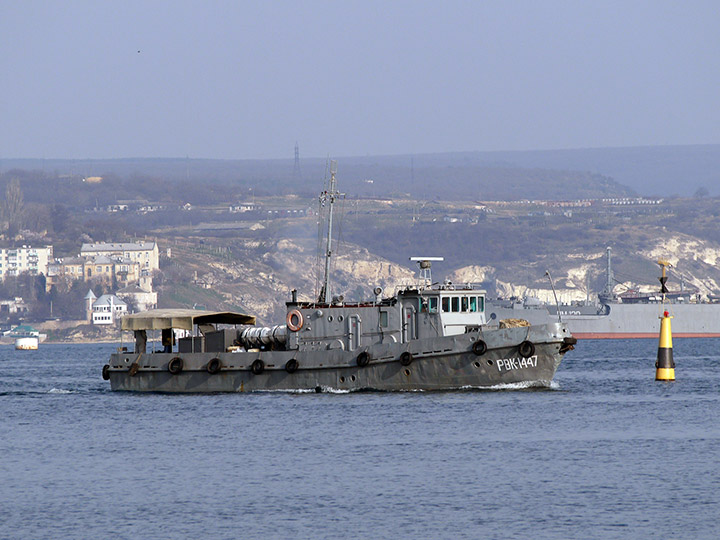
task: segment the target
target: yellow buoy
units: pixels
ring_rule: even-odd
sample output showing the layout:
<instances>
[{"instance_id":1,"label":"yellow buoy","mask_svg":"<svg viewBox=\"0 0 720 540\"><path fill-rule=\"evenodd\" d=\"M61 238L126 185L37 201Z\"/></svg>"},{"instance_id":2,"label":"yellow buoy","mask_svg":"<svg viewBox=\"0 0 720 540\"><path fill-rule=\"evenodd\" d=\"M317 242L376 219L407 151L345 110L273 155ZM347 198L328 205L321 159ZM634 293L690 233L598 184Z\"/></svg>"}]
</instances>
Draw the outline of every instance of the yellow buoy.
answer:
<instances>
[{"instance_id":1,"label":"yellow buoy","mask_svg":"<svg viewBox=\"0 0 720 540\"><path fill-rule=\"evenodd\" d=\"M670 317L668 311L664 311L663 316L660 317L661 323L660 328L659 343L656 366L656 380L661 381L675 381L675 365L673 360L671 322L672 317Z\"/></svg>"}]
</instances>

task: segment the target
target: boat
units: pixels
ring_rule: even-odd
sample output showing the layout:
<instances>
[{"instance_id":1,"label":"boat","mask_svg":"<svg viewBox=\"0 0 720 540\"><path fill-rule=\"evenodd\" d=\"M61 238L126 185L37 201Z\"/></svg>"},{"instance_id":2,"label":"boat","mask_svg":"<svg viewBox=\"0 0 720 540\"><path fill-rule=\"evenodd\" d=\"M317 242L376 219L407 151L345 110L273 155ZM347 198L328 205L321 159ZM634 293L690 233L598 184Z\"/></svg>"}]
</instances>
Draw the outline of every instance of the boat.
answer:
<instances>
[{"instance_id":1,"label":"boat","mask_svg":"<svg viewBox=\"0 0 720 540\"><path fill-rule=\"evenodd\" d=\"M663 283L656 294L642 294L632 290L619 295L613 294L614 282L611 260L611 250L607 247L606 287L598 296L598 303L587 305L554 305L530 301L488 300L488 318L523 318L534 324L562 320L568 327L573 336L578 339L617 339L658 338L661 316L666 310L672 318L672 335L677 338L703 338L720 337L720 302L701 302L691 290L668 291ZM665 261L658 261L663 269L668 265Z\"/></svg>"},{"instance_id":2,"label":"boat","mask_svg":"<svg viewBox=\"0 0 720 540\"><path fill-rule=\"evenodd\" d=\"M111 390L150 392L230 392L275 391L309 392L374 390L379 391L412 391L549 386L565 354L577 343L564 322L548 321L534 326L522 321L486 321L485 291L470 285L432 284L431 267L435 257L412 257L421 269L418 282L385 297L381 288L374 289L375 297L363 302L347 302L341 295L333 296L329 279L332 244L333 205L340 194L336 190L334 161L330 168L329 188L321 194L320 202L329 215L325 245L325 274L316 301L300 301L294 289L286 303L285 324L256 328L254 316L239 313L192 310L152 310L122 317L122 330L135 332L135 350L122 346L102 369L103 378L109 381ZM162 350L147 352L147 332L162 332ZM173 336L178 329L190 334L173 344Z\"/></svg>"},{"instance_id":3,"label":"boat","mask_svg":"<svg viewBox=\"0 0 720 540\"><path fill-rule=\"evenodd\" d=\"M48 335L42 333L30 326L26 325L19 325L3 333L3 337L7 340L14 340L15 348L17 350L37 350L40 342L44 341Z\"/></svg>"},{"instance_id":4,"label":"boat","mask_svg":"<svg viewBox=\"0 0 720 540\"><path fill-rule=\"evenodd\" d=\"M32 336L30 337L20 337L16 338L15 343L15 350L37 350L39 345L39 341L37 337Z\"/></svg>"}]
</instances>

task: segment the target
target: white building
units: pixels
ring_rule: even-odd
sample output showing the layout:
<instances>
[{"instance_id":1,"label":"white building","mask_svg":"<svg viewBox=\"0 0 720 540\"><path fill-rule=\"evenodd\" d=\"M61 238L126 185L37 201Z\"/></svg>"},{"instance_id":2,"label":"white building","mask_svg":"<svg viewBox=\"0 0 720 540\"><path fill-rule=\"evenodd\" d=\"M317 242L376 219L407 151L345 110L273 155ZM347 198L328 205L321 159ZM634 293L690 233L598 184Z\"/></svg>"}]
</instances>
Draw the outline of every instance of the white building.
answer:
<instances>
[{"instance_id":1,"label":"white building","mask_svg":"<svg viewBox=\"0 0 720 540\"><path fill-rule=\"evenodd\" d=\"M137 285L130 285L117 291L116 295L120 298L133 305L138 312L149 310L157 307L157 292L147 290Z\"/></svg>"},{"instance_id":2,"label":"white building","mask_svg":"<svg viewBox=\"0 0 720 540\"><path fill-rule=\"evenodd\" d=\"M48 246L41 248L34 248L28 245L17 248L0 248L0 279L4 280L6 276L16 276L24 272L34 275L42 274L47 276L48 270L48 265L53 259L53 246Z\"/></svg>"},{"instance_id":3,"label":"white building","mask_svg":"<svg viewBox=\"0 0 720 540\"><path fill-rule=\"evenodd\" d=\"M117 296L105 294L92 303L92 324L95 325L113 324L121 317L127 313L127 304Z\"/></svg>"},{"instance_id":4,"label":"white building","mask_svg":"<svg viewBox=\"0 0 720 540\"><path fill-rule=\"evenodd\" d=\"M94 244L88 243L84 243L81 248L80 256L88 258L90 257L105 256L111 258L115 258L120 257L135 262L139 263L141 272L150 273L154 270L159 269L159 250L156 242L149 242L142 241L134 243L100 243Z\"/></svg>"}]
</instances>

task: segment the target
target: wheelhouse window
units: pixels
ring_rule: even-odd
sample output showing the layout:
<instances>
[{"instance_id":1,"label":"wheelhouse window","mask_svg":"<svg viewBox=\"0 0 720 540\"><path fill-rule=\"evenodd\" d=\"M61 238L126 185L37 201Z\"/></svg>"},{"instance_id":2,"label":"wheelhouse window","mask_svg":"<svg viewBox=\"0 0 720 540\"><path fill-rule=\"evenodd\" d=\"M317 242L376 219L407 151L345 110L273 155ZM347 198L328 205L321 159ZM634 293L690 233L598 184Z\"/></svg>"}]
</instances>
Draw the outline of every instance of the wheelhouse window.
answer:
<instances>
[{"instance_id":1,"label":"wheelhouse window","mask_svg":"<svg viewBox=\"0 0 720 540\"><path fill-rule=\"evenodd\" d=\"M442 311L445 312L449 312L450 310L450 298L448 297L442 297L441 301L442 303Z\"/></svg>"},{"instance_id":2,"label":"wheelhouse window","mask_svg":"<svg viewBox=\"0 0 720 540\"><path fill-rule=\"evenodd\" d=\"M454 312L459 312L460 310L460 298L456 296L451 298L451 311Z\"/></svg>"},{"instance_id":3,"label":"wheelhouse window","mask_svg":"<svg viewBox=\"0 0 720 540\"><path fill-rule=\"evenodd\" d=\"M436 297L430 297L429 300L429 312L432 313L437 313L438 309L438 298Z\"/></svg>"},{"instance_id":4,"label":"wheelhouse window","mask_svg":"<svg viewBox=\"0 0 720 540\"><path fill-rule=\"evenodd\" d=\"M465 296L464 296L462 297L461 298L461 311L463 312L467 312L468 310L468 302L469 298Z\"/></svg>"},{"instance_id":5,"label":"wheelhouse window","mask_svg":"<svg viewBox=\"0 0 720 540\"><path fill-rule=\"evenodd\" d=\"M380 314L380 326L383 327L388 327L388 312L386 311L381 311Z\"/></svg>"}]
</instances>

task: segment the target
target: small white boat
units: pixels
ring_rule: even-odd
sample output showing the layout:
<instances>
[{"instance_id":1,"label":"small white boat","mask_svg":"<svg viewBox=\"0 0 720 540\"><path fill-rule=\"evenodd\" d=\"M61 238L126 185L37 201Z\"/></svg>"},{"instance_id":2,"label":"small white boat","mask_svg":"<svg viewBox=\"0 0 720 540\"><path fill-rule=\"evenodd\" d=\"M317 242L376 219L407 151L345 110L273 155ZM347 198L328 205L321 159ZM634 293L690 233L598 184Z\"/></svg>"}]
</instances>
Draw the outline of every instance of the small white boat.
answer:
<instances>
[{"instance_id":1,"label":"small white boat","mask_svg":"<svg viewBox=\"0 0 720 540\"><path fill-rule=\"evenodd\" d=\"M37 337L20 337L15 340L15 350L37 350L38 348L39 341Z\"/></svg>"}]
</instances>

